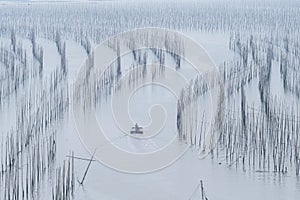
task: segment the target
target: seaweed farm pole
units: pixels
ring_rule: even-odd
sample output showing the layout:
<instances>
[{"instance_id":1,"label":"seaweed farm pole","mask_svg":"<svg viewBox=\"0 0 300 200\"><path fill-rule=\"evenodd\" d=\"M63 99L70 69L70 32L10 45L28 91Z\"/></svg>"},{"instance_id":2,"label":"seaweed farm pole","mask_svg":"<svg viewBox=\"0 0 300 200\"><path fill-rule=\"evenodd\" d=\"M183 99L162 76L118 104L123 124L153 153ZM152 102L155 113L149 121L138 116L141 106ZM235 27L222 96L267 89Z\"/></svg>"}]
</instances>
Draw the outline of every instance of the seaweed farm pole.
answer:
<instances>
[{"instance_id":1,"label":"seaweed farm pole","mask_svg":"<svg viewBox=\"0 0 300 200\"><path fill-rule=\"evenodd\" d=\"M74 152L72 152L72 172L71 187L71 191L73 197L74 194L75 181L74 166Z\"/></svg>"},{"instance_id":2,"label":"seaweed farm pole","mask_svg":"<svg viewBox=\"0 0 300 200\"><path fill-rule=\"evenodd\" d=\"M94 155L96 151L96 148L90 160L86 170L83 177L82 181L79 183L82 185L86 176L92 161L94 157Z\"/></svg>"}]
</instances>

